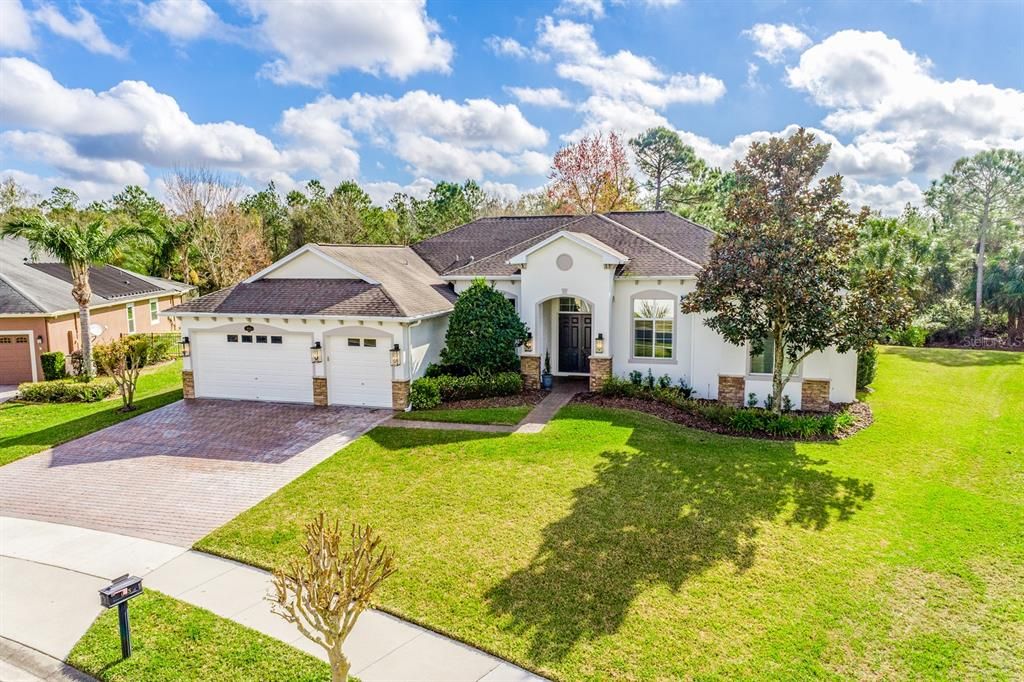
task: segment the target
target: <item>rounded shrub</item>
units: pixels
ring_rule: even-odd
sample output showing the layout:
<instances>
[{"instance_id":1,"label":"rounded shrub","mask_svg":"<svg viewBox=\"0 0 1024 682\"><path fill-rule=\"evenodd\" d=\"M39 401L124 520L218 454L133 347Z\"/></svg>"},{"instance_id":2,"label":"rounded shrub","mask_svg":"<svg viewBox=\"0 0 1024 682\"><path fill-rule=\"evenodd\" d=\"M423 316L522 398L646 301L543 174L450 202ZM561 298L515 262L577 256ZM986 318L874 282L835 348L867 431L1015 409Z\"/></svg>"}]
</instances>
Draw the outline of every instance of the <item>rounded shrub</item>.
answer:
<instances>
[{"instance_id":1,"label":"rounded shrub","mask_svg":"<svg viewBox=\"0 0 1024 682\"><path fill-rule=\"evenodd\" d=\"M49 381L61 379L67 377L65 357L64 353L60 351L52 351L40 354L40 359L45 380Z\"/></svg>"}]
</instances>

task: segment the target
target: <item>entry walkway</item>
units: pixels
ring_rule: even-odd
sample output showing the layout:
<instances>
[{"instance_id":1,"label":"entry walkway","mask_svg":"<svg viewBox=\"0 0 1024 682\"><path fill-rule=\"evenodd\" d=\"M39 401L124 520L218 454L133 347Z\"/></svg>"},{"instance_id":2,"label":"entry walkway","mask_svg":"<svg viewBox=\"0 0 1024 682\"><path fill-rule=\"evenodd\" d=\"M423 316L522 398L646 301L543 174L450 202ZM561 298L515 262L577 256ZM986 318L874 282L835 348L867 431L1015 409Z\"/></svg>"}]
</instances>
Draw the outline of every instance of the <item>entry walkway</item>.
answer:
<instances>
[{"instance_id":1,"label":"entry walkway","mask_svg":"<svg viewBox=\"0 0 1024 682\"><path fill-rule=\"evenodd\" d=\"M97 590L119 574L130 573L143 577L143 585L208 610L276 638L325 660L325 652L272 612L267 597L272 581L269 572L170 544L82 528L18 518L0 517L0 635L62 661L100 612ZM461 643L379 611L365 611L345 645L354 675L367 682L402 680L409 682L535 682L543 678Z\"/></svg>"},{"instance_id":2,"label":"entry walkway","mask_svg":"<svg viewBox=\"0 0 1024 682\"><path fill-rule=\"evenodd\" d=\"M508 433L531 434L539 433L561 408L568 404L576 394L587 390L586 380L570 378L556 382L547 396L539 403L516 425L480 424L471 424L401 419L391 419L382 425L389 427L447 430L461 430L494 433Z\"/></svg>"}]
</instances>

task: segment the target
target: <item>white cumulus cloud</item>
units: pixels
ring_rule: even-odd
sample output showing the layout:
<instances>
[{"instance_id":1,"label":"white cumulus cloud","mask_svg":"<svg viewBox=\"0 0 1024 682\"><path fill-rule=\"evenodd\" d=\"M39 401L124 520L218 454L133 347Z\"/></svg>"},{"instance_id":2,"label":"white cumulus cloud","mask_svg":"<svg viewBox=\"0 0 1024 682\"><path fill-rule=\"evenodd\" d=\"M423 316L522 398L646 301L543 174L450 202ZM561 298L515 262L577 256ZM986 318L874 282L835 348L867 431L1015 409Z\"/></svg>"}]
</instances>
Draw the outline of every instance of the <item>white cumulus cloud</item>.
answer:
<instances>
[{"instance_id":1,"label":"white cumulus cloud","mask_svg":"<svg viewBox=\"0 0 1024 682\"><path fill-rule=\"evenodd\" d=\"M0 3L0 49L25 51L35 48L35 41L32 31L30 17L20 0L6 0Z\"/></svg>"},{"instance_id":2,"label":"white cumulus cloud","mask_svg":"<svg viewBox=\"0 0 1024 682\"><path fill-rule=\"evenodd\" d=\"M543 88L517 87L507 86L503 89L522 103L527 104L544 107L565 108L571 107L572 103L567 99L560 89L551 87Z\"/></svg>"},{"instance_id":3,"label":"white cumulus cloud","mask_svg":"<svg viewBox=\"0 0 1024 682\"><path fill-rule=\"evenodd\" d=\"M421 71L449 72L454 49L440 34L440 26L426 13L425 0L390 0L386 2L371 0L348 0L344 2L320 2L316 0L244 0L244 4L257 20L257 29L270 48L281 56L263 66L263 74L275 82L320 86L332 75L346 69L354 69L373 74L384 74L403 79Z\"/></svg>"},{"instance_id":4,"label":"white cumulus cloud","mask_svg":"<svg viewBox=\"0 0 1024 682\"><path fill-rule=\"evenodd\" d=\"M753 40L757 46L755 54L769 62L776 63L783 61L787 52L800 50L811 44L811 39L799 29L789 24L777 24L759 23L742 33Z\"/></svg>"},{"instance_id":5,"label":"white cumulus cloud","mask_svg":"<svg viewBox=\"0 0 1024 682\"><path fill-rule=\"evenodd\" d=\"M164 33L174 40L185 42L207 36L222 25L215 11L203 0L155 0L141 8L141 16L144 23Z\"/></svg>"}]
</instances>

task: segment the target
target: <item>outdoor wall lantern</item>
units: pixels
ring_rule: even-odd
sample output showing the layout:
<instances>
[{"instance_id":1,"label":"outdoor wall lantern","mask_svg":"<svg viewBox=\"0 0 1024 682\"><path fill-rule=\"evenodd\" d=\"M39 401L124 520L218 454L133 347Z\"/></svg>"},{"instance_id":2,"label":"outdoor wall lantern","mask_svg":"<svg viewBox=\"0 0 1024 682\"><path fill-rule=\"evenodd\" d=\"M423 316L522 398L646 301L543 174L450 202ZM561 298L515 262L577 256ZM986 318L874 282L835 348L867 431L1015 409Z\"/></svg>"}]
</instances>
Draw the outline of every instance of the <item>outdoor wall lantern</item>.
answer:
<instances>
[{"instance_id":1,"label":"outdoor wall lantern","mask_svg":"<svg viewBox=\"0 0 1024 682\"><path fill-rule=\"evenodd\" d=\"M599 333L596 338L595 343L595 352L598 354L602 354L604 351L604 338L602 333Z\"/></svg>"},{"instance_id":2,"label":"outdoor wall lantern","mask_svg":"<svg viewBox=\"0 0 1024 682\"><path fill-rule=\"evenodd\" d=\"M323 353L322 349L321 342L317 341L310 347L311 355L311 360L313 364L318 364L323 362Z\"/></svg>"},{"instance_id":3,"label":"outdoor wall lantern","mask_svg":"<svg viewBox=\"0 0 1024 682\"><path fill-rule=\"evenodd\" d=\"M532 332L528 332L526 339L524 343L524 348L526 352L531 353L534 345Z\"/></svg>"},{"instance_id":4,"label":"outdoor wall lantern","mask_svg":"<svg viewBox=\"0 0 1024 682\"><path fill-rule=\"evenodd\" d=\"M181 357L190 357L190 341L188 336L184 336L178 342L181 348Z\"/></svg>"},{"instance_id":5,"label":"outdoor wall lantern","mask_svg":"<svg viewBox=\"0 0 1024 682\"><path fill-rule=\"evenodd\" d=\"M400 347L396 342L390 350L390 362L392 367L398 367L401 363L401 358Z\"/></svg>"},{"instance_id":6,"label":"outdoor wall lantern","mask_svg":"<svg viewBox=\"0 0 1024 682\"><path fill-rule=\"evenodd\" d=\"M36 339L38 345L42 345L44 340L43 336L42 335L38 335Z\"/></svg>"}]
</instances>

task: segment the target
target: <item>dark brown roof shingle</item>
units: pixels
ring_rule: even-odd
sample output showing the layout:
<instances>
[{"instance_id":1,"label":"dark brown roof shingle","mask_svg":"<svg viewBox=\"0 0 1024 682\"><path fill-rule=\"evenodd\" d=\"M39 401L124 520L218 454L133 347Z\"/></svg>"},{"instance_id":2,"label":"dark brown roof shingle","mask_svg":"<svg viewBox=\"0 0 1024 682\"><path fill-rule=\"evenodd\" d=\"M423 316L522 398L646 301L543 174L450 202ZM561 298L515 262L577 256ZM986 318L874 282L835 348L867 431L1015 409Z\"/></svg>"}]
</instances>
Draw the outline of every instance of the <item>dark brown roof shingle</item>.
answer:
<instances>
[{"instance_id":1,"label":"dark brown roof shingle","mask_svg":"<svg viewBox=\"0 0 1024 682\"><path fill-rule=\"evenodd\" d=\"M379 285L351 279L262 279L249 283L241 283L181 304L166 311L173 313L205 313L267 315L307 315L385 317L403 317L403 312Z\"/></svg>"}]
</instances>

